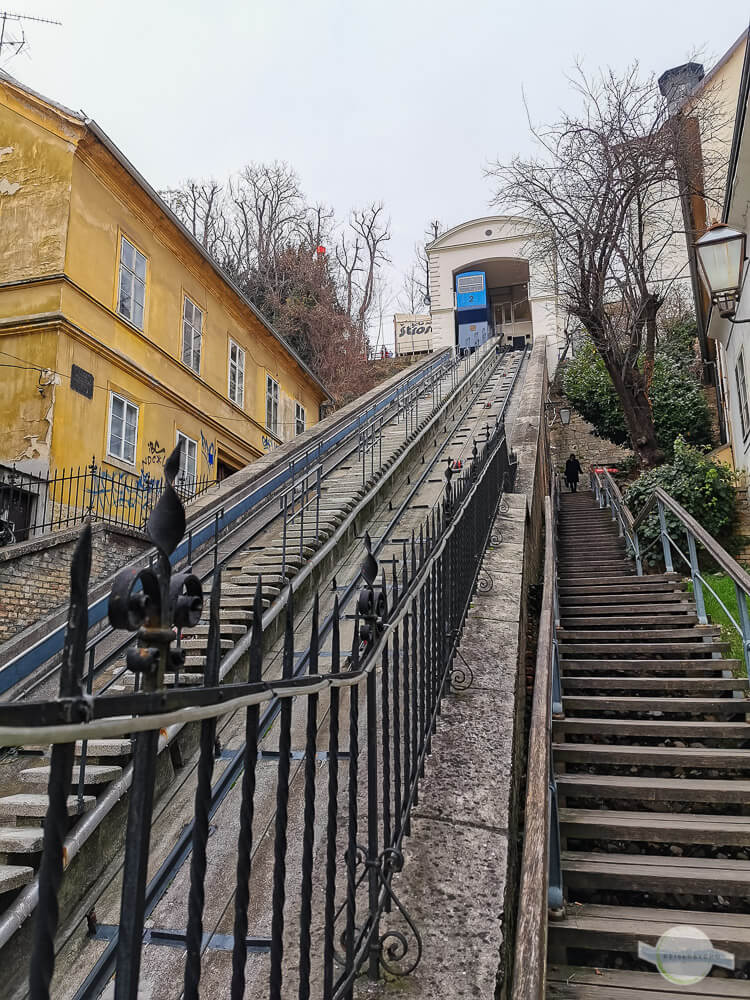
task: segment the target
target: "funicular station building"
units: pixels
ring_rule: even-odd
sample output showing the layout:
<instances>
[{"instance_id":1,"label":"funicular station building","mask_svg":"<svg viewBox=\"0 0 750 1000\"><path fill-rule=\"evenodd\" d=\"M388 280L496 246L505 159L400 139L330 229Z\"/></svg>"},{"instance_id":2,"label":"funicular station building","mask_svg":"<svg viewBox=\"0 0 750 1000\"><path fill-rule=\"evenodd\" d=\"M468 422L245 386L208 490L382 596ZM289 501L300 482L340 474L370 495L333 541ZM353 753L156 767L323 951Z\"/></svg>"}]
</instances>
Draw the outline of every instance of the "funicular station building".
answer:
<instances>
[{"instance_id":1,"label":"funicular station building","mask_svg":"<svg viewBox=\"0 0 750 1000\"><path fill-rule=\"evenodd\" d=\"M450 229L427 246L434 351L453 346L470 351L495 334L504 346L520 349L540 338L546 340L549 371L555 371L559 344L556 297L545 276L541 274L532 257L534 233L528 221L517 217L495 215L464 222Z\"/></svg>"}]
</instances>

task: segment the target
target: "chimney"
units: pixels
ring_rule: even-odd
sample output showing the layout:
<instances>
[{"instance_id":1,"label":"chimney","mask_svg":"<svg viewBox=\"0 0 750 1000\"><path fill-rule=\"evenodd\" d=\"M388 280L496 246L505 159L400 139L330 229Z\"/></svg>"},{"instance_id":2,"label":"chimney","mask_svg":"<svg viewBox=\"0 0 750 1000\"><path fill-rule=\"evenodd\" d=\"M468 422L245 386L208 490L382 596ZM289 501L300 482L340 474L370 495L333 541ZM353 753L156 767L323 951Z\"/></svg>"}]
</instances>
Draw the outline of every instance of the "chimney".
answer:
<instances>
[{"instance_id":1,"label":"chimney","mask_svg":"<svg viewBox=\"0 0 750 1000\"><path fill-rule=\"evenodd\" d=\"M695 90L705 75L704 68L700 63L691 62L666 70L658 79L659 90L666 99L669 113L671 115L678 111L681 105Z\"/></svg>"}]
</instances>

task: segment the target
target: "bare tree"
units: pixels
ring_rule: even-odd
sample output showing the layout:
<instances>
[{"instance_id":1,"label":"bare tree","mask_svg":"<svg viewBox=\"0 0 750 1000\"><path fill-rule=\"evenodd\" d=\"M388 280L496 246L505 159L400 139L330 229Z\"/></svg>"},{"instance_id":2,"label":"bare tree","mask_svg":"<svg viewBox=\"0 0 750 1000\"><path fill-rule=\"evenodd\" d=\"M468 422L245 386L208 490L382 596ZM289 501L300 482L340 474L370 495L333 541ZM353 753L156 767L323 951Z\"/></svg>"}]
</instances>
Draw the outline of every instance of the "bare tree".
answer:
<instances>
[{"instance_id":1,"label":"bare tree","mask_svg":"<svg viewBox=\"0 0 750 1000\"><path fill-rule=\"evenodd\" d=\"M180 220L211 256L221 262L226 258L229 247L231 223L226 210L223 186L214 180L199 181L189 180L179 187L162 191L161 195Z\"/></svg>"},{"instance_id":2,"label":"bare tree","mask_svg":"<svg viewBox=\"0 0 750 1000\"><path fill-rule=\"evenodd\" d=\"M652 76L642 79L636 64L619 77L610 71L590 80L579 67L572 86L582 108L544 129L531 128L541 151L538 156L494 165L487 173L497 181L494 204L518 211L530 221L535 234L530 247L538 271L545 267L557 286L562 305L581 323L599 352L621 401L631 442L644 467L661 461L649 396L659 309L671 285L686 273L677 166L681 159L697 155L689 137L697 131L679 128L679 113L670 117ZM690 115L711 114L693 102Z\"/></svg>"}]
</instances>

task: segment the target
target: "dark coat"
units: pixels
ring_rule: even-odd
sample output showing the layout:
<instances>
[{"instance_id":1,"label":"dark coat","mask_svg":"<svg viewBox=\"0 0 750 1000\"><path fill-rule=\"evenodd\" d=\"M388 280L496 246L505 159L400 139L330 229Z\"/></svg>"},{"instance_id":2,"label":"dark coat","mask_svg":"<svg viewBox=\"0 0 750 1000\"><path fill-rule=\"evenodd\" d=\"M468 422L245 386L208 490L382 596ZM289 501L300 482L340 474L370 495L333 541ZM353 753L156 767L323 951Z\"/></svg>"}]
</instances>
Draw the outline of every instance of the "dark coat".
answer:
<instances>
[{"instance_id":1,"label":"dark coat","mask_svg":"<svg viewBox=\"0 0 750 1000\"><path fill-rule=\"evenodd\" d=\"M565 467L565 478L568 483L577 483L582 470L582 468L579 462L575 457L567 460Z\"/></svg>"}]
</instances>

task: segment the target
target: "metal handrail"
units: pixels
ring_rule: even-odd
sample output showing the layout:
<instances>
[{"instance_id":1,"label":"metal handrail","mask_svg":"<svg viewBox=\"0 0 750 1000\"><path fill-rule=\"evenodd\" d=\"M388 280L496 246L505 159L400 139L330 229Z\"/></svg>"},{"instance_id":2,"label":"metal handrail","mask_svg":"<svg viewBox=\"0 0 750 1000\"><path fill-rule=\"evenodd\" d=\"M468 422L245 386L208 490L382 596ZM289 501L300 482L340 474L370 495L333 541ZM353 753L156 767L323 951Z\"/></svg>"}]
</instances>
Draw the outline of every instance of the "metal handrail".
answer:
<instances>
[{"instance_id":1,"label":"metal handrail","mask_svg":"<svg viewBox=\"0 0 750 1000\"><path fill-rule=\"evenodd\" d=\"M638 575L642 575L642 562L644 553L641 549L640 540L638 536L636 523L622 496L619 487L606 468L592 466L590 473L591 487L601 509L607 506L611 507L613 520L617 521L620 536L625 539L626 545L635 562Z\"/></svg>"},{"instance_id":2,"label":"metal handrail","mask_svg":"<svg viewBox=\"0 0 750 1000\"><path fill-rule=\"evenodd\" d=\"M747 603L750 596L750 576L707 530L678 502L661 487L656 487L637 516L633 517L613 479L606 470L592 469L591 480L593 489L601 507L610 506L635 557L638 576L643 574L642 558L657 542L661 542L665 568L668 573L674 573L674 552L678 555L689 571L692 580L698 620L700 624L708 624L705 602L704 588L708 589L727 615L733 627L742 640L745 665L750 675L750 611ZM714 562L734 583L739 622L700 570L698 554L699 544ZM637 532L654 512L659 516L659 535L643 549ZM688 552L684 552L675 538L670 535L666 517L667 511L676 518L686 535Z\"/></svg>"}]
</instances>

